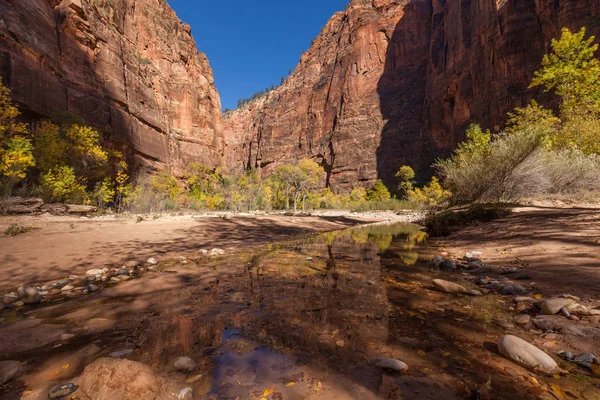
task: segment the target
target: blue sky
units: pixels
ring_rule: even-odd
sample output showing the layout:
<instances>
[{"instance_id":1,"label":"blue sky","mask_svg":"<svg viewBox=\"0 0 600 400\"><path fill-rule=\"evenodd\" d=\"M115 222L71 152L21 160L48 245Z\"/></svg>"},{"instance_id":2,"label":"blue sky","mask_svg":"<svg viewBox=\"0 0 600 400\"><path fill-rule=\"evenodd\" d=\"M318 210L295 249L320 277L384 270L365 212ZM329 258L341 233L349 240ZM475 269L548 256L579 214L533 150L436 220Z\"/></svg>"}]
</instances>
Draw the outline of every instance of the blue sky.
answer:
<instances>
[{"instance_id":1,"label":"blue sky","mask_svg":"<svg viewBox=\"0 0 600 400\"><path fill-rule=\"evenodd\" d=\"M288 69L294 69L298 63L303 50L307 50L312 40L335 12L342 10L349 0L305 0L298 2L283 0L228 0L167 0L180 19L190 25L199 50L207 55L214 72L216 84L224 108L235 108L238 100L279 82L282 76L287 76Z\"/></svg>"}]
</instances>

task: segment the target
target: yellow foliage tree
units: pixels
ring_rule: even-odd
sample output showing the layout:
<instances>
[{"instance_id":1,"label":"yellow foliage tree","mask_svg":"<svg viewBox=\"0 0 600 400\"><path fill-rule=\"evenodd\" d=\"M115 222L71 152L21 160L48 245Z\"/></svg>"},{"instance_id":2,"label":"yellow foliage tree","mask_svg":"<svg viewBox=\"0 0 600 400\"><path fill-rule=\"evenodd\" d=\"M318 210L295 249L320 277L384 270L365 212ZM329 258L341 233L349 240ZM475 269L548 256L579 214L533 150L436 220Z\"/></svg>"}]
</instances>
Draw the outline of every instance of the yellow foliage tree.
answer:
<instances>
[{"instance_id":1,"label":"yellow foliage tree","mask_svg":"<svg viewBox=\"0 0 600 400\"><path fill-rule=\"evenodd\" d=\"M10 99L10 90L4 86L0 80L0 177L5 195L10 195L12 189L17 182L25 178L27 170L36 165L32 152L32 145L28 135L28 130L26 125L17 121L20 112Z\"/></svg>"}]
</instances>

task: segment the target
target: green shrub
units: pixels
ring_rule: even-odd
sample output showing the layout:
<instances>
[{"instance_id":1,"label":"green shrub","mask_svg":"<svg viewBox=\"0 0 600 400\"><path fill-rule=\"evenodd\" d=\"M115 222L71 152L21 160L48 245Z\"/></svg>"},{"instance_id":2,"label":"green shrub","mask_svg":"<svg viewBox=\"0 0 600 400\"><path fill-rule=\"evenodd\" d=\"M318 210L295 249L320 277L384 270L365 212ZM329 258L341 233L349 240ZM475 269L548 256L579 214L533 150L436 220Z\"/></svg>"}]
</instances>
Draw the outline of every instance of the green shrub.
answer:
<instances>
[{"instance_id":1,"label":"green shrub","mask_svg":"<svg viewBox=\"0 0 600 400\"><path fill-rule=\"evenodd\" d=\"M377 180L372 188L367 191L367 197L369 201L374 201L376 202L388 200L391 198L390 192L381 180Z\"/></svg>"},{"instance_id":2,"label":"green shrub","mask_svg":"<svg viewBox=\"0 0 600 400\"><path fill-rule=\"evenodd\" d=\"M11 224L8 228L4 230L3 234L7 236L15 236L19 235L24 234L32 230L37 229L33 227L28 227L20 226L16 224Z\"/></svg>"},{"instance_id":3,"label":"green shrub","mask_svg":"<svg viewBox=\"0 0 600 400\"><path fill-rule=\"evenodd\" d=\"M475 204L465 209L451 210L440 212L430 212L425 221L426 229L430 236L434 237L447 236L458 229L480 222L489 222L510 215L511 211L508 207L496 204Z\"/></svg>"}]
</instances>

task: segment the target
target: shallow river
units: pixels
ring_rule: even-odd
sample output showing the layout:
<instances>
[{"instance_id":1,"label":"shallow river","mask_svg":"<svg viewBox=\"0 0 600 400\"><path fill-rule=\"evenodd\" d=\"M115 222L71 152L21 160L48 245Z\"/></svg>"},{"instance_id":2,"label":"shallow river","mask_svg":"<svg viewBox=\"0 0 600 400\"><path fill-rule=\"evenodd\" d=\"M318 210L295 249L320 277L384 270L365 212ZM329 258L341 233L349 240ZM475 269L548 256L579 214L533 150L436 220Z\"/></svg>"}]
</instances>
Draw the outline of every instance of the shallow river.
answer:
<instances>
[{"instance_id":1,"label":"shallow river","mask_svg":"<svg viewBox=\"0 0 600 400\"><path fill-rule=\"evenodd\" d=\"M502 332L492 326L489 300L443 295L431 289L431 278L443 274L429 269L429 261L436 252L419 226L408 224L382 224L332 232L242 251L215 258L188 254L189 263L160 262L158 270L93 294L16 313L5 311L5 323L0 326L0 359L26 362L26 374L0 389L0 399L46 399L51 388L70 382L78 384L83 369L94 360L120 351L122 357L145 364L180 389L190 388L194 399L446 399L475 398L477 389L484 394L488 380L493 376L495 399L518 399L537 394L519 368L499 358L492 346ZM408 374L400 375L380 370L372 362L376 357L400 358L410 366ZM188 374L174 370L173 361L182 356L193 358L199 366ZM589 382L577 389L584 392Z\"/></svg>"}]
</instances>

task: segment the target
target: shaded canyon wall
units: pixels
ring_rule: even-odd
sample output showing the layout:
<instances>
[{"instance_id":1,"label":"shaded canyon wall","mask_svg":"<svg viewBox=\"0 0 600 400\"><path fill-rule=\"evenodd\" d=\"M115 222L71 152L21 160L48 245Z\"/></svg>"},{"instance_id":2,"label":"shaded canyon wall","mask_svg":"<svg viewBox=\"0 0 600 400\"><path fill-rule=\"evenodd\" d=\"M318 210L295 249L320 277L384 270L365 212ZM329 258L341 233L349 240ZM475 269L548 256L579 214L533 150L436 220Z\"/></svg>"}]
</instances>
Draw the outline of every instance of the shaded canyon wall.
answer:
<instances>
[{"instance_id":1,"label":"shaded canyon wall","mask_svg":"<svg viewBox=\"0 0 600 400\"><path fill-rule=\"evenodd\" d=\"M350 187L356 184L369 185L381 177L390 186L395 183L394 174L403 163L413 165L422 176L428 174L431 163L438 157L447 155L464 137L464 130L473 120L497 132L502 128L508 111L542 95L540 91L526 90L552 39L558 36L563 25L576 30L586 25L591 33L599 34L600 0L352 0L346 11L335 14L301 59L296 69L283 85L265 96L225 115L223 122L226 143L225 163L232 168L258 167L268 174L278 165L305 157L313 158L326 168L329 183L335 187Z\"/></svg>"},{"instance_id":2,"label":"shaded canyon wall","mask_svg":"<svg viewBox=\"0 0 600 400\"><path fill-rule=\"evenodd\" d=\"M164 0L0 0L0 74L4 83L12 89L12 96L24 112L34 118L53 116L56 112L65 111L81 116L90 124L110 135L112 141L124 145L129 155L140 163L160 168L168 166L176 173L183 171L190 161L213 166L222 165L223 141L221 130L221 103L214 85L213 74L205 55L198 52L189 26L182 23Z\"/></svg>"}]
</instances>

